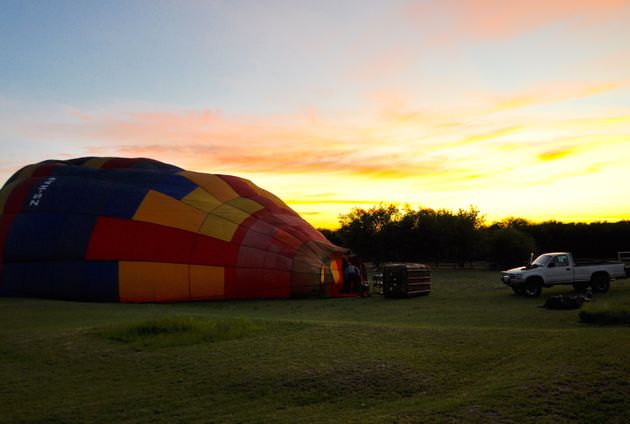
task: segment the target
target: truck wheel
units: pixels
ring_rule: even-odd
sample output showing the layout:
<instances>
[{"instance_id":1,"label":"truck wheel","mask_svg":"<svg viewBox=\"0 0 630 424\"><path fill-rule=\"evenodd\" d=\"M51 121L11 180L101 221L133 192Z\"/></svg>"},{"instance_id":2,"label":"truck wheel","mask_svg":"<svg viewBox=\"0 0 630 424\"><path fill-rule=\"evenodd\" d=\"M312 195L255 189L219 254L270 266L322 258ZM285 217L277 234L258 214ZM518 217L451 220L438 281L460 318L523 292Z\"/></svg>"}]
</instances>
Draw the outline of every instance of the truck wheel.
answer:
<instances>
[{"instance_id":1,"label":"truck wheel","mask_svg":"<svg viewBox=\"0 0 630 424\"><path fill-rule=\"evenodd\" d=\"M604 273L598 273L593 275L590 284L593 292L600 293L606 293L609 289L610 283L610 279L608 275Z\"/></svg>"},{"instance_id":2,"label":"truck wheel","mask_svg":"<svg viewBox=\"0 0 630 424\"><path fill-rule=\"evenodd\" d=\"M526 286L523 290L523 294L528 297L539 297L541 294L542 290L542 286L538 284L531 284Z\"/></svg>"},{"instance_id":3,"label":"truck wheel","mask_svg":"<svg viewBox=\"0 0 630 424\"><path fill-rule=\"evenodd\" d=\"M586 291L588 284L582 283L575 283L577 284L573 284L573 286L574 290L580 293L582 293L586 292Z\"/></svg>"},{"instance_id":4,"label":"truck wheel","mask_svg":"<svg viewBox=\"0 0 630 424\"><path fill-rule=\"evenodd\" d=\"M521 287L512 287L512 289L515 295L523 295L524 293L524 289Z\"/></svg>"}]
</instances>

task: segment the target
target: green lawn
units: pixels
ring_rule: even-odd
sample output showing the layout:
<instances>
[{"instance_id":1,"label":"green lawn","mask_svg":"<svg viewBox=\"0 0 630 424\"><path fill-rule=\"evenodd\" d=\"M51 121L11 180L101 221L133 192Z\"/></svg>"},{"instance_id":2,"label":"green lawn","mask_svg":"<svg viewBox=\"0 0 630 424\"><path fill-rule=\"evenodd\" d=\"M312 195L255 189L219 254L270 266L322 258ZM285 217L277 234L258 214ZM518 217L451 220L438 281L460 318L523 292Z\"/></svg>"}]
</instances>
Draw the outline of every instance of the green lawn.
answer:
<instances>
[{"instance_id":1,"label":"green lawn","mask_svg":"<svg viewBox=\"0 0 630 424\"><path fill-rule=\"evenodd\" d=\"M549 294L571 292L569 288L544 289L542 298L532 299L515 296L499 282L498 272L439 270L432 273L433 291L428 297L409 299L359 298L185 303L181 304L97 304L0 297L0 422L98 423L127 422L150 423L195 422L385 423L448 422L627 422L630 410L630 326L597 326L580 323L577 310L548 310L538 307ZM630 305L630 281L612 282L610 293L596 296L596 304Z\"/></svg>"}]
</instances>

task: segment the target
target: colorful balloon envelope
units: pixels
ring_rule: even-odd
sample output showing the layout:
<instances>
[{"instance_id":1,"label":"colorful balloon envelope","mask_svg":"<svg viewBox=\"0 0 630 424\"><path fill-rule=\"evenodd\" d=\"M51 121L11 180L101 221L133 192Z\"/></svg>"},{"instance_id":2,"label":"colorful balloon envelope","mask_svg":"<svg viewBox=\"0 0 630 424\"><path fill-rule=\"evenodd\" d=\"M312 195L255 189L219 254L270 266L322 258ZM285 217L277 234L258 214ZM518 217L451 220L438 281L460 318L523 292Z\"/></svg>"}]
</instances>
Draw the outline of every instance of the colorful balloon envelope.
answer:
<instances>
[{"instance_id":1,"label":"colorful balloon envelope","mask_svg":"<svg viewBox=\"0 0 630 424\"><path fill-rule=\"evenodd\" d=\"M150 159L88 157L62 161L52 160L26 166L11 177L0 191L0 295L96 301L161 302L218 299L281 298L312 296L336 296L341 288L341 258L347 251L334 245L277 197L245 179L233 176L193 172Z\"/></svg>"}]
</instances>

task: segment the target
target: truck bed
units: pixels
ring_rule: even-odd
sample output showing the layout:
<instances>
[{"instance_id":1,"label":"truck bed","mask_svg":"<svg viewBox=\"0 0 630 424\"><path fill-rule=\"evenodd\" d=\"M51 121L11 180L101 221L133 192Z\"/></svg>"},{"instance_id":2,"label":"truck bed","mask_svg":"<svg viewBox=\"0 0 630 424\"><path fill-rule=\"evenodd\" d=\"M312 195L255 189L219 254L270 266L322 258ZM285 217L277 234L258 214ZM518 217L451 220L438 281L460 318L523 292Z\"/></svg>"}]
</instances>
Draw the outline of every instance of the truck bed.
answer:
<instances>
[{"instance_id":1,"label":"truck bed","mask_svg":"<svg viewBox=\"0 0 630 424\"><path fill-rule=\"evenodd\" d=\"M585 266L602 265L609 265L620 264L623 262L615 261L576 261L575 263L575 267Z\"/></svg>"}]
</instances>

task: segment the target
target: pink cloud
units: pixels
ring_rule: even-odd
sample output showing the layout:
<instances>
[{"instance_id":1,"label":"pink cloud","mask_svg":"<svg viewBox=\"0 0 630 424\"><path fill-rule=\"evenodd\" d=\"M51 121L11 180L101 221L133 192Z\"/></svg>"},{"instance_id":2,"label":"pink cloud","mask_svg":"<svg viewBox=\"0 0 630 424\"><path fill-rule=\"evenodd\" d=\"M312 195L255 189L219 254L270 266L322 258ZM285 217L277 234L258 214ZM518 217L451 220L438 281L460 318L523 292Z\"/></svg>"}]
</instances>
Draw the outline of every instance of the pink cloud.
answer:
<instances>
[{"instance_id":1,"label":"pink cloud","mask_svg":"<svg viewBox=\"0 0 630 424\"><path fill-rule=\"evenodd\" d=\"M559 80L542 82L505 93L491 92L487 90L471 89L462 92L459 97L449 102L446 107L440 105L418 108L414 103L414 99L408 90L383 90L370 92L365 98L373 105L379 118L383 121L390 124L401 124L418 125L424 128L429 128L448 130L455 130L465 125L461 123L470 119L500 112L524 108L541 106L588 98L592 96L624 89L630 86L630 79L620 79L616 80L587 81L575 80Z\"/></svg>"},{"instance_id":2,"label":"pink cloud","mask_svg":"<svg viewBox=\"0 0 630 424\"><path fill-rule=\"evenodd\" d=\"M371 51L366 59L356 61L348 72L347 78L354 82L358 81L362 82L369 83L383 79L388 79L396 76L407 69L411 63L412 53L401 48L389 48L385 51L380 51L375 54Z\"/></svg>"},{"instance_id":3,"label":"pink cloud","mask_svg":"<svg viewBox=\"0 0 630 424\"><path fill-rule=\"evenodd\" d=\"M82 140L99 140L85 151L89 155L138 157L143 156L174 163L189 169L204 169L216 172L241 172L300 173L321 172L369 175L376 178L413 176L421 172L437 172L442 166L393 155L386 157L370 150L371 143L379 143L354 128L340 128L334 122L322 122L310 111L306 115L282 116L267 119L229 118L219 113L202 111L131 114L120 116L98 116L83 113L75 125L56 126L56 134L63 133Z\"/></svg>"},{"instance_id":4,"label":"pink cloud","mask_svg":"<svg viewBox=\"0 0 630 424\"><path fill-rule=\"evenodd\" d=\"M433 2L412 3L405 8L404 14L411 17L418 25L425 25L436 19L444 24L442 33L435 41L439 43L448 44L456 40L466 39L499 40L508 38L553 24L562 23L584 27L598 24L617 15L621 10L630 10L630 3L625 0L541 0L519 1L489 0L442 0Z\"/></svg>"}]
</instances>

